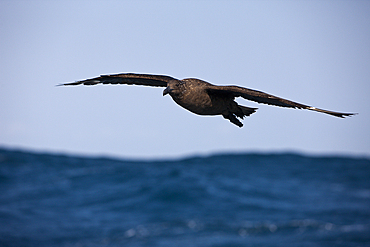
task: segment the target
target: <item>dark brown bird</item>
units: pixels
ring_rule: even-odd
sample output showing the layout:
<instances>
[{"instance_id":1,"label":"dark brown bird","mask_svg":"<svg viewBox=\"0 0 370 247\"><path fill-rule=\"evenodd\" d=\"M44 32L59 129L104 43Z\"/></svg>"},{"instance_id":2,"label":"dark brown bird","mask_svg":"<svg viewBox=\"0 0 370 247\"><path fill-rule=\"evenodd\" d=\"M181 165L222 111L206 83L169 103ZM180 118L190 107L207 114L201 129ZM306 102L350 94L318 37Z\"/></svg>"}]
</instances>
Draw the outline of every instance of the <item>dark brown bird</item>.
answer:
<instances>
[{"instance_id":1,"label":"dark brown bird","mask_svg":"<svg viewBox=\"0 0 370 247\"><path fill-rule=\"evenodd\" d=\"M354 113L342 113L325 110L302 104L281 98L259 91L236 86L216 86L199 79L190 78L179 80L169 76L144 74L123 73L123 74L104 75L94 78L78 81L71 83L62 84L59 86L77 85L116 84L139 85L160 87L164 87L163 96L169 94L176 103L186 109L198 115L221 115L237 126L242 127L243 125L237 118L243 119L245 116L249 116L257 110L257 108L252 108L239 105L234 99L239 97L260 103L284 107L304 109L325 113L334 116L342 118L356 114Z\"/></svg>"}]
</instances>

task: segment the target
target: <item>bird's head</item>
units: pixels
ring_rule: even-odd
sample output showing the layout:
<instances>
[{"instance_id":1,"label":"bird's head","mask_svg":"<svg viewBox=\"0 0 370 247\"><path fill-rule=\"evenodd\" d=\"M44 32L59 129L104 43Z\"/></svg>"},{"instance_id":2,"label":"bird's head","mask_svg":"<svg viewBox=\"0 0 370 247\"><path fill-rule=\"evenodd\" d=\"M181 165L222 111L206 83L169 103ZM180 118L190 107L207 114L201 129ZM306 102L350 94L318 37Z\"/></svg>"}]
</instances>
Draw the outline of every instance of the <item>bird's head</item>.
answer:
<instances>
[{"instance_id":1,"label":"bird's head","mask_svg":"<svg viewBox=\"0 0 370 247\"><path fill-rule=\"evenodd\" d=\"M181 95L184 89L183 88L183 82L179 80L174 80L167 83L167 87L165 88L163 92L163 96L170 94L171 97L177 97Z\"/></svg>"}]
</instances>

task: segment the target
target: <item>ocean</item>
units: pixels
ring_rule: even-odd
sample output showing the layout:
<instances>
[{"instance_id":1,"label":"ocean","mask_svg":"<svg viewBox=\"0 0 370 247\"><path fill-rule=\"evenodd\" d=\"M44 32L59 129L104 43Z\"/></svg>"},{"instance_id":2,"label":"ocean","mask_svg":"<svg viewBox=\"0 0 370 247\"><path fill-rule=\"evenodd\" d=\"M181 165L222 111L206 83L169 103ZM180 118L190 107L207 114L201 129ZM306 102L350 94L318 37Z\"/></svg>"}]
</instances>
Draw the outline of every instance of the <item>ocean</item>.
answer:
<instances>
[{"instance_id":1,"label":"ocean","mask_svg":"<svg viewBox=\"0 0 370 247\"><path fill-rule=\"evenodd\" d=\"M154 246L184 247L199 246L205 247L254 246L316 246L370 246L370 159L340 156L312 156L293 153L260 154L255 153L222 154L163 160L129 160L104 157L85 157L12 150L1 148L0 153L0 246Z\"/></svg>"}]
</instances>

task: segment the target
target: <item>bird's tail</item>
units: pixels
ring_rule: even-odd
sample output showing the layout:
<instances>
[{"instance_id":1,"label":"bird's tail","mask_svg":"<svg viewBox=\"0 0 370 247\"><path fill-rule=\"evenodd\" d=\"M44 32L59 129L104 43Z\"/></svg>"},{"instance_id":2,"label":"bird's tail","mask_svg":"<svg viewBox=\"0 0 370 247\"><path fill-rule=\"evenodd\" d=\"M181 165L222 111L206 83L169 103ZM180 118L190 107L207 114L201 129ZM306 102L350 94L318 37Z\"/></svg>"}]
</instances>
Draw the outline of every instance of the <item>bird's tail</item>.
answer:
<instances>
[{"instance_id":1,"label":"bird's tail","mask_svg":"<svg viewBox=\"0 0 370 247\"><path fill-rule=\"evenodd\" d=\"M236 110L232 112L228 112L228 114L223 114L223 116L225 119L229 119L230 122L238 126L238 127L242 127L243 125L237 118L237 117L243 119L244 119L245 116L248 116L254 113L259 108L251 108L243 106L237 105L237 106Z\"/></svg>"},{"instance_id":2,"label":"bird's tail","mask_svg":"<svg viewBox=\"0 0 370 247\"><path fill-rule=\"evenodd\" d=\"M239 117L243 119L245 116L249 116L254 113L255 113L258 108L252 108L239 105L240 110L241 108L242 115L237 114L235 114Z\"/></svg>"}]
</instances>

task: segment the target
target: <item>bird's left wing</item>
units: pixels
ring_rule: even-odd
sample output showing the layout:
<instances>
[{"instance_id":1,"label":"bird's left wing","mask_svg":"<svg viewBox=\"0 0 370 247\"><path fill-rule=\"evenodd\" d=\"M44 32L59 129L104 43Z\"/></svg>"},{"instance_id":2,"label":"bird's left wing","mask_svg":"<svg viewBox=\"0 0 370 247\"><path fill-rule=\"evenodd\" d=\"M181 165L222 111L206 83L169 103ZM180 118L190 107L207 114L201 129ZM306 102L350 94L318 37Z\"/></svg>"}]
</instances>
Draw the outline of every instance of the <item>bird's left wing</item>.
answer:
<instances>
[{"instance_id":1,"label":"bird's left wing","mask_svg":"<svg viewBox=\"0 0 370 247\"><path fill-rule=\"evenodd\" d=\"M228 96L233 97L242 97L248 100L254 101L260 103L278 106L283 107L303 109L307 109L332 115L338 117L344 118L344 117L353 115L356 113L342 113L325 110L306 105L295 102L285 99L256 90L235 86L220 86L211 85L206 89L210 93Z\"/></svg>"},{"instance_id":2,"label":"bird's left wing","mask_svg":"<svg viewBox=\"0 0 370 247\"><path fill-rule=\"evenodd\" d=\"M79 85L86 85L107 84L120 84L135 85L139 85L159 87L166 87L168 82L172 80L178 80L172 77L163 75L140 74L128 73L124 73L122 74L102 75L98 77L84 80L78 81L71 83L67 83L58 85L58 86Z\"/></svg>"}]
</instances>

